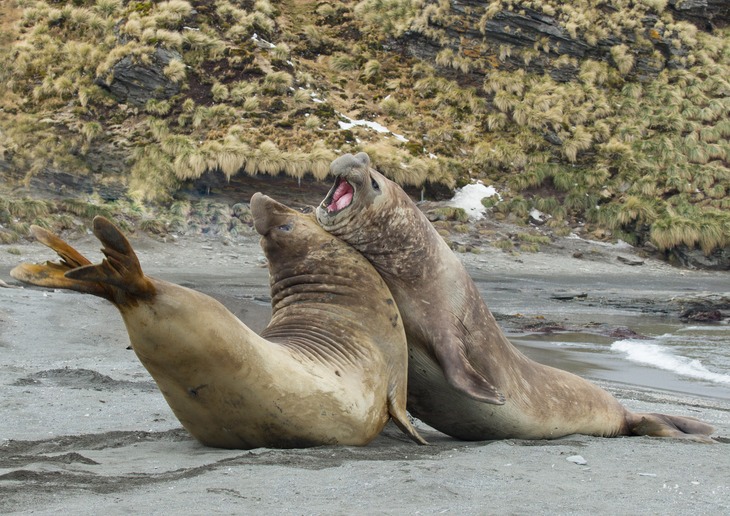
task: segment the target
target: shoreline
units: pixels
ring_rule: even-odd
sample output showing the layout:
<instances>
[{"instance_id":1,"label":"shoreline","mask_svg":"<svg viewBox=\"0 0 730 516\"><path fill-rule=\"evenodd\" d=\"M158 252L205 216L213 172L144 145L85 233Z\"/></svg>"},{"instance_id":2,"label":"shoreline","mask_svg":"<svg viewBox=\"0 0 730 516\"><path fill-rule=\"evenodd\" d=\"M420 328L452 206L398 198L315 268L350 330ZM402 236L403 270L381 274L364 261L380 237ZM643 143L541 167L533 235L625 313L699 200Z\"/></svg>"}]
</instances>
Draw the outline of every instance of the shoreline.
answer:
<instances>
[{"instance_id":1,"label":"shoreline","mask_svg":"<svg viewBox=\"0 0 730 516\"><path fill-rule=\"evenodd\" d=\"M717 514L730 511L730 488L724 479L730 467L730 401L596 380L632 410L687 415L702 419L716 426L716 445L645 437L600 438L574 435L552 441L503 440L472 443L454 440L420 424L418 428L432 445L419 448L391 425L366 447L323 447L300 450L221 450L202 447L183 430L128 344L121 318L110 304L88 295L31 288L0 288L0 347L6 356L1 369L6 395L0 406L3 423L0 441L0 513L106 512L193 513L229 513L358 514L521 513L580 514L646 512L688 511ZM645 258L643 266L630 266L615 259L617 255L633 256L628 249L561 240L546 251L513 256L493 248L459 255L507 332L520 331L525 321L560 322L581 330L600 314L639 314L648 309L677 321L681 307L669 298L722 294L727 273L682 270ZM185 237L166 243L138 233L130 239L147 274L198 289L219 299L256 331L264 327L270 317L268 275L256 237L247 236L231 241ZM15 287L7 272L18 262L55 259L51 251L37 242L0 246L0 279ZM91 235L72 242L93 261L99 260L98 243ZM597 260L576 260L574 246L584 246ZM554 299L559 293L586 294L586 298ZM588 464L580 465L567 458L581 455ZM11 246L21 254L5 252Z\"/></svg>"}]
</instances>

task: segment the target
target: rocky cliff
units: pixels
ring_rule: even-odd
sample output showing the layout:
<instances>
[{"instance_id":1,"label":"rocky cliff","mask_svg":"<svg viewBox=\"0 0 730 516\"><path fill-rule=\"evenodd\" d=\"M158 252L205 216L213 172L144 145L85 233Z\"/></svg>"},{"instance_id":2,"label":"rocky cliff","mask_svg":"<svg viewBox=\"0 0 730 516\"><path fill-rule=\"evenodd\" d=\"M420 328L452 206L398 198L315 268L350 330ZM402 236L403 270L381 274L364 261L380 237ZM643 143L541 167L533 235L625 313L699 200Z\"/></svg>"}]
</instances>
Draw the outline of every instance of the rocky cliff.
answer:
<instances>
[{"instance_id":1,"label":"rocky cliff","mask_svg":"<svg viewBox=\"0 0 730 516\"><path fill-rule=\"evenodd\" d=\"M493 216L528 225L534 209L541 213L542 230L563 233L578 230L591 238L623 239L671 256L695 249L707 256L724 254L730 240L729 174L730 57L726 1L624 0L570 2L514 0L483 2L461 1L364 0L358 3L296 0L274 5L266 0L172 0L164 1L80 0L70 3L29 0L4 10L0 86L0 165L6 198L18 200L0 207L2 234L22 233L27 220L21 198L69 199L96 205L113 202L131 212L162 209L188 192L208 191L235 177L283 174L296 179L321 180L337 153L366 150L380 170L402 184L422 188L425 195L448 195L450 188L478 180L496 184L503 200L490 208Z\"/></svg>"}]
</instances>

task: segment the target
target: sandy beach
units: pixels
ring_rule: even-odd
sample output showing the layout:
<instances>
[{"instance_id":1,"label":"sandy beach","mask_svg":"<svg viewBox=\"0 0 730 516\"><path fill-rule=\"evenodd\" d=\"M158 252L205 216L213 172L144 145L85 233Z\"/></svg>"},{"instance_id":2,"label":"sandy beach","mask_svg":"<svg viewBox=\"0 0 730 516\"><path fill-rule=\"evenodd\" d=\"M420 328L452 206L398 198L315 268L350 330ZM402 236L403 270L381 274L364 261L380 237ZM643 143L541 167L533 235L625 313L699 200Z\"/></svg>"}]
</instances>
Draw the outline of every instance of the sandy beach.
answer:
<instances>
[{"instance_id":1,"label":"sandy beach","mask_svg":"<svg viewBox=\"0 0 730 516\"><path fill-rule=\"evenodd\" d=\"M614 381L588 369L586 375L614 394L632 410L695 416L716 426L715 444L642 437L607 439L574 435L553 441L510 440L472 443L455 440L416 422L430 446L416 446L391 425L367 447L323 447L300 450L222 450L202 447L183 430L132 350L117 310L101 299L69 292L22 287L9 277L9 270L18 262L54 259L52 252L36 242L0 246L0 277L10 288L0 288L0 380L4 394L0 402L0 513L67 514L280 514L667 514L671 513L730 514L730 401L724 388L685 393L680 384L666 384L666 388L646 388L639 368L633 380ZM655 260L636 257L631 249L563 238L540 253L512 255L487 246L480 252L460 255L498 319L513 333L523 332L528 322L555 322L580 332L597 321L606 332L633 320L631 314L659 313L676 318L685 298L728 294L730 283L727 273L681 270ZM268 274L254 234L230 241L184 237L163 242L138 233L130 239L147 274L198 289L220 300L253 329L265 328L270 316ZM75 246L96 262L99 243L89 236L74 241ZM575 294L576 302L556 299L556 293ZM643 262L640 266L627 265L619 256Z\"/></svg>"}]
</instances>

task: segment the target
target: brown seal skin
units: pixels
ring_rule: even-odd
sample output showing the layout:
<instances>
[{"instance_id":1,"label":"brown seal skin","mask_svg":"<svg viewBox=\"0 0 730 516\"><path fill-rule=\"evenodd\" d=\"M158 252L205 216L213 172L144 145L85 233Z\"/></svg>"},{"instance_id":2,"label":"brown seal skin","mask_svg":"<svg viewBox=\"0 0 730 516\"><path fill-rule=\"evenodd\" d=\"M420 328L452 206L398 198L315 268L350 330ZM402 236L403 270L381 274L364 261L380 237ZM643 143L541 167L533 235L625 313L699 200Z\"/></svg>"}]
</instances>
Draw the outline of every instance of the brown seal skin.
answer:
<instances>
[{"instance_id":1,"label":"brown seal skin","mask_svg":"<svg viewBox=\"0 0 730 516\"><path fill-rule=\"evenodd\" d=\"M216 300L193 290L146 276L129 242L112 223L101 217L94 218L93 232L103 244L104 261L96 266L56 236L36 226L32 230L37 239L60 254L61 263L21 264L10 273L17 279L40 286L69 289L103 297L119 308L136 355L147 369L182 425L203 444L221 448L302 447L330 444L365 445L379 433L392 415L397 424L417 442L424 442L410 424L405 413L407 357L405 337L398 311L386 286L367 261L348 246L324 231L314 220L258 194L252 200L256 229L262 234L261 242L270 261L273 293L273 318L262 337L253 332Z\"/></svg>"},{"instance_id":2,"label":"brown seal skin","mask_svg":"<svg viewBox=\"0 0 730 516\"><path fill-rule=\"evenodd\" d=\"M480 440L510 438L545 439L576 433L600 436L643 435L691 438L700 441L710 441L711 426L692 418L630 412L606 391L573 374L534 362L517 350L503 334L464 267L426 218L402 189L372 168L366 153L343 155L332 163L331 172L336 178L335 184L316 212L318 220L323 227L354 247L370 260L389 286L404 320L409 350L408 409L412 414L444 433L466 440Z\"/></svg>"}]
</instances>

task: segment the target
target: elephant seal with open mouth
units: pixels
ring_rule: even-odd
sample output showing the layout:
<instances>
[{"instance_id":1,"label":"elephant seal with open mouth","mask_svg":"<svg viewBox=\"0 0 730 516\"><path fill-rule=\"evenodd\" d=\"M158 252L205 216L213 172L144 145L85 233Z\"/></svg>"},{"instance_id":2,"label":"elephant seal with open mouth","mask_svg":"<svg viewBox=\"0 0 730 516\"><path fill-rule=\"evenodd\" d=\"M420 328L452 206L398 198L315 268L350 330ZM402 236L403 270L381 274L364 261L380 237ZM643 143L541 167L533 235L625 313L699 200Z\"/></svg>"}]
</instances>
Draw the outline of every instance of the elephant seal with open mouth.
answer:
<instances>
[{"instance_id":1,"label":"elephant seal with open mouth","mask_svg":"<svg viewBox=\"0 0 730 516\"><path fill-rule=\"evenodd\" d=\"M181 424L204 445L226 448L303 447L330 444L365 445L378 435L390 417L416 442L424 442L409 422L405 411L407 358L406 341L398 310L387 288L370 264L358 253L320 228L313 217L298 213L258 193L251 200L256 229L270 264L273 312L271 322L260 337L211 297L187 288L146 276L129 242L111 222L101 217L94 218L93 232L103 244L104 261L96 266L61 239L36 225L32 230L37 239L58 253L62 262L41 265L21 264L10 273L20 281L52 288L63 288L96 295L111 301L120 311L136 354L155 381Z\"/></svg>"},{"instance_id":2,"label":"elephant seal with open mouth","mask_svg":"<svg viewBox=\"0 0 730 516\"><path fill-rule=\"evenodd\" d=\"M645 435L690 438L706 442L714 428L693 418L630 412L606 391L573 374L534 362L517 350L505 337L481 297L474 283L460 261L405 192L371 167L368 154L343 155L332 163L331 172L335 177L335 184L316 211L318 220L324 228L360 251L376 268L390 288L404 320L409 350L408 410L414 415L445 434L467 440L481 440L506 438L547 439L577 433L600 436Z\"/></svg>"}]
</instances>

